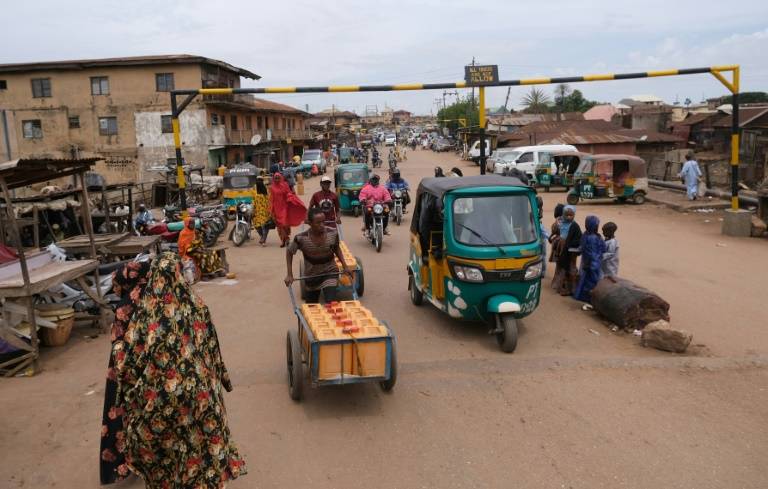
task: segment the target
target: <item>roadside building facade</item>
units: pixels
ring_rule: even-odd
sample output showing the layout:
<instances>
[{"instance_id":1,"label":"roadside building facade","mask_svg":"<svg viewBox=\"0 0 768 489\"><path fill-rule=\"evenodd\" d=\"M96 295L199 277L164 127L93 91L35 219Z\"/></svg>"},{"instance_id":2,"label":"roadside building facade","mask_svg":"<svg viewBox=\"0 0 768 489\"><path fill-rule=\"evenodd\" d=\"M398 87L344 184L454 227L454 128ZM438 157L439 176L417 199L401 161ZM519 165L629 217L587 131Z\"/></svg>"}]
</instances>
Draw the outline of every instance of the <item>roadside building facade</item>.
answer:
<instances>
[{"instance_id":1,"label":"roadside building facade","mask_svg":"<svg viewBox=\"0 0 768 489\"><path fill-rule=\"evenodd\" d=\"M94 168L110 182L148 181L161 177L154 169L163 168L174 156L169 92L174 89L239 87L241 78L259 79L258 75L218 60L190 55L166 55L0 65L0 160L24 157L99 157L105 159ZM229 99L198 97L180 116L181 136L185 161L191 165L212 167L253 159L254 154L272 149L291 154L307 133L306 126L307 114L287 106L229 95ZM263 135L258 142L252 138L256 133ZM243 143L247 131L254 133Z\"/></svg>"}]
</instances>

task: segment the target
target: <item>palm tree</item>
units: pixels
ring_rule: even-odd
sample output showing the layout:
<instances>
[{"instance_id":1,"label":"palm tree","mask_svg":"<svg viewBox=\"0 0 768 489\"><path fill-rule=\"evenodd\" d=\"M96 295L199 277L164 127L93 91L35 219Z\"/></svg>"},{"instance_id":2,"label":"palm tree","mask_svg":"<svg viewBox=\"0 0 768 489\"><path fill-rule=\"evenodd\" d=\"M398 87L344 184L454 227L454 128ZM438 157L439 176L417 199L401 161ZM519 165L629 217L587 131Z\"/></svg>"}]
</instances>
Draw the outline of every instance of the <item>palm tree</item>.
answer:
<instances>
[{"instance_id":1,"label":"palm tree","mask_svg":"<svg viewBox=\"0 0 768 489\"><path fill-rule=\"evenodd\" d=\"M522 103L525 107L525 111L531 113L537 113L546 112L550 99L543 90L533 86L530 91L530 92L523 97Z\"/></svg>"}]
</instances>

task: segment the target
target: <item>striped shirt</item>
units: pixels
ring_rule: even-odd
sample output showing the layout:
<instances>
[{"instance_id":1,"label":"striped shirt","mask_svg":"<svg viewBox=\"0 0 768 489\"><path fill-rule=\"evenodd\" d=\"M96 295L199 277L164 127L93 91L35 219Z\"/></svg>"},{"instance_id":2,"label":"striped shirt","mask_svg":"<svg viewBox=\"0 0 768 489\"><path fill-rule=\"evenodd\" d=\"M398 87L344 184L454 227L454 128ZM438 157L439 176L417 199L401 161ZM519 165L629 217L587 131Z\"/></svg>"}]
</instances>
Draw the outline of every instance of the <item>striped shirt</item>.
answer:
<instances>
[{"instance_id":1,"label":"striped shirt","mask_svg":"<svg viewBox=\"0 0 768 489\"><path fill-rule=\"evenodd\" d=\"M304 258L304 276L308 277L325 275L316 279L306 279L305 283L307 290L315 291L328 287L336 287L338 283L338 268L335 261L335 253L339 246L339 235L335 229L326 227L324 241L319 245L312 241L309 229L296 235L288 247L288 252L294 254L300 250Z\"/></svg>"}]
</instances>

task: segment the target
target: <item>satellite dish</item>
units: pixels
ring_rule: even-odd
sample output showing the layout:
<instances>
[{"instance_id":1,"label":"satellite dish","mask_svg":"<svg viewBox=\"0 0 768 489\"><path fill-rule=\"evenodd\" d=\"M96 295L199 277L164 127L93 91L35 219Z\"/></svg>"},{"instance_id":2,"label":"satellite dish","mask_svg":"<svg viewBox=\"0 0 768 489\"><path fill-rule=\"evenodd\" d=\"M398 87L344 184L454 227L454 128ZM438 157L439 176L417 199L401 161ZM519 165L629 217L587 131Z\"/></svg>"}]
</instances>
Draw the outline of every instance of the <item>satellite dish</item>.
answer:
<instances>
[{"instance_id":1,"label":"satellite dish","mask_svg":"<svg viewBox=\"0 0 768 489\"><path fill-rule=\"evenodd\" d=\"M261 136L260 134L256 134L251 138L250 143L252 145L258 145L261 141Z\"/></svg>"}]
</instances>

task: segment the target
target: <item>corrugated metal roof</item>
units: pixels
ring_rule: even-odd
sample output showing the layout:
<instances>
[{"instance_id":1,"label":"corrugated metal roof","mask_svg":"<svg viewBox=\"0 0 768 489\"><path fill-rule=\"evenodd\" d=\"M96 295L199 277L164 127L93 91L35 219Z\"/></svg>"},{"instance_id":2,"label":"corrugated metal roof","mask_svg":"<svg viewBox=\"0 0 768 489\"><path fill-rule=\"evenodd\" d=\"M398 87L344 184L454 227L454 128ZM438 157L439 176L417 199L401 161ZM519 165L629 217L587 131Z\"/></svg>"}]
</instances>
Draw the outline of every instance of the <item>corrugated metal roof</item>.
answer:
<instances>
[{"instance_id":1,"label":"corrugated metal roof","mask_svg":"<svg viewBox=\"0 0 768 489\"><path fill-rule=\"evenodd\" d=\"M651 143L658 143L662 142L677 143L684 142L684 139L672 134L668 134L655 131L651 131L643 129L624 129L619 131L619 133L626 136L635 138L636 142Z\"/></svg>"},{"instance_id":2,"label":"corrugated metal roof","mask_svg":"<svg viewBox=\"0 0 768 489\"><path fill-rule=\"evenodd\" d=\"M689 126L693 125L698 124L710 118L715 117L719 117L719 114L716 112L705 112L701 113L697 113L689 114L684 120L674 123L673 126Z\"/></svg>"},{"instance_id":3,"label":"corrugated metal roof","mask_svg":"<svg viewBox=\"0 0 768 489\"><path fill-rule=\"evenodd\" d=\"M0 64L0 73L55 70L79 70L97 67L153 65L164 64L195 64L202 63L217 66L236 73L244 77L257 80L260 76L245 69L234 66L222 61L201 56L185 54L174 54L172 55L164 55L142 56L110 58L52 61L24 63Z\"/></svg>"},{"instance_id":4,"label":"corrugated metal roof","mask_svg":"<svg viewBox=\"0 0 768 489\"><path fill-rule=\"evenodd\" d=\"M508 135L503 134L499 136L499 141L520 141L529 142L534 139L536 145L546 142L557 144L610 144L631 143L636 142L637 138L621 134L621 127L602 120L585 120L581 121L564 121L538 122L527 125L516 132Z\"/></svg>"},{"instance_id":5,"label":"corrugated metal roof","mask_svg":"<svg viewBox=\"0 0 768 489\"><path fill-rule=\"evenodd\" d=\"M754 120L768 113L768 106L763 107L750 107L740 108L739 113L739 126L744 127ZM711 124L716 127L731 127L732 123L732 115L725 115Z\"/></svg>"}]
</instances>

